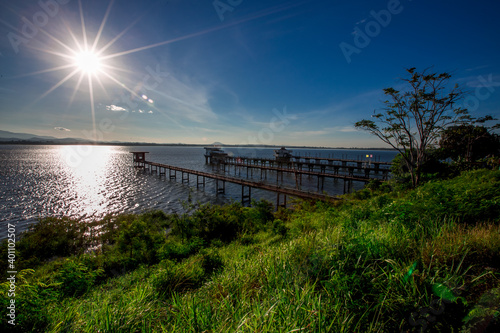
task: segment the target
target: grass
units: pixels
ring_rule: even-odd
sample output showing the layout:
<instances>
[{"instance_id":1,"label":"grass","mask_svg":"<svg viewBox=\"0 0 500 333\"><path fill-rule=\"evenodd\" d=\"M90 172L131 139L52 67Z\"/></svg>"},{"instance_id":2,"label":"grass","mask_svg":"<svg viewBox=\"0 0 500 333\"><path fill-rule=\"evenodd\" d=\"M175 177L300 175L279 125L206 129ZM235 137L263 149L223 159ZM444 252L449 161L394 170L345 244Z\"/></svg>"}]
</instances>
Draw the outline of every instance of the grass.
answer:
<instances>
[{"instance_id":1,"label":"grass","mask_svg":"<svg viewBox=\"0 0 500 333\"><path fill-rule=\"evenodd\" d=\"M334 205L300 202L294 211L273 211L267 202L254 203L254 208L245 208L235 204L223 206L202 205L191 215L166 215L160 212L106 218L74 236L57 238L65 223L76 228L74 221L50 219L42 222L19 241L19 264L33 270L19 274L16 294L18 331L79 332L258 332L443 332L473 331L482 325L493 331L499 328L500 279L499 171L478 170L464 173L454 179L430 182L410 191L364 190L345 196L341 203ZM60 246L48 254L45 248L52 240ZM0 301L3 310L8 300L2 290ZM89 243L97 250L91 253L84 252Z\"/></svg>"}]
</instances>

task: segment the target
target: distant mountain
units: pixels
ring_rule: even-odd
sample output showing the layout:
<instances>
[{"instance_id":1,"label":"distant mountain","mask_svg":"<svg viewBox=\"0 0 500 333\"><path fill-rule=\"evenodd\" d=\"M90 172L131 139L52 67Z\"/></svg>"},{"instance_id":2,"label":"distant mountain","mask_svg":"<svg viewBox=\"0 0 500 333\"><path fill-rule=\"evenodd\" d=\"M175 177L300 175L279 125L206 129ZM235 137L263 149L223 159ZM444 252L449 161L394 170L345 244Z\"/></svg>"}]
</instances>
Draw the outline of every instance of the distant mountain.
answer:
<instances>
[{"instance_id":1,"label":"distant mountain","mask_svg":"<svg viewBox=\"0 0 500 333\"><path fill-rule=\"evenodd\" d=\"M57 140L57 138L49 136L39 136L31 134L25 133L17 133L6 131L0 130L0 140L5 141L26 140L32 141L49 140Z\"/></svg>"}]
</instances>

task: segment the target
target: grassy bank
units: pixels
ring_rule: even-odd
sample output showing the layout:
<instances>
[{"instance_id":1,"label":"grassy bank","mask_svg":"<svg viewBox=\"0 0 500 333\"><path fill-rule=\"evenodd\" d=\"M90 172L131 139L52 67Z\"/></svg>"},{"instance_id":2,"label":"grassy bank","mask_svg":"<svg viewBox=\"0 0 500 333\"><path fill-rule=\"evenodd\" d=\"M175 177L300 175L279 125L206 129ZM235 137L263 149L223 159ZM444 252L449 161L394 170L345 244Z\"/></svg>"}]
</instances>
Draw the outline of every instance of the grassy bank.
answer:
<instances>
[{"instance_id":1,"label":"grassy bank","mask_svg":"<svg viewBox=\"0 0 500 333\"><path fill-rule=\"evenodd\" d=\"M2 327L19 331L78 332L331 332L474 331L486 326L492 332L499 329L500 282L500 171L479 170L465 173L451 180L430 182L412 191L392 191L386 186L376 189L366 189L348 196L336 205L299 203L294 211L273 211L269 204L261 201L248 209L235 204L222 207L205 205L189 216L166 215L161 212L111 217L89 225L66 219L44 219L16 244L18 272L16 284L16 327L8 326L6 314L8 283L3 283L0 301L2 310ZM3 259L7 256L5 242L1 247Z\"/></svg>"}]
</instances>

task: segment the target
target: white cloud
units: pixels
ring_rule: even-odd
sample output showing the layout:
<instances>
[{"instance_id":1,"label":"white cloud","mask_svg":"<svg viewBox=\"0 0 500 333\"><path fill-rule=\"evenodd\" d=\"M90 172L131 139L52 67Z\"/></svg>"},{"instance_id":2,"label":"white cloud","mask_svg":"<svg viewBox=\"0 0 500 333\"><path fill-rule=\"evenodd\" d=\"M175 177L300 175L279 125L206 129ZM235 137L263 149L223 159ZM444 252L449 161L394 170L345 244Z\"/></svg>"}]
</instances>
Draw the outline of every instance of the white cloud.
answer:
<instances>
[{"instance_id":1,"label":"white cloud","mask_svg":"<svg viewBox=\"0 0 500 333\"><path fill-rule=\"evenodd\" d=\"M124 108L116 105L108 105L110 106L106 106L107 111L108 110L117 112L122 111L127 112L127 109Z\"/></svg>"},{"instance_id":2,"label":"white cloud","mask_svg":"<svg viewBox=\"0 0 500 333\"><path fill-rule=\"evenodd\" d=\"M62 131L68 131L68 132L72 130L62 127L54 127L55 130Z\"/></svg>"},{"instance_id":3,"label":"white cloud","mask_svg":"<svg viewBox=\"0 0 500 333\"><path fill-rule=\"evenodd\" d=\"M334 129L335 131L346 132L357 132L358 130L352 126L345 126L341 127L338 127Z\"/></svg>"}]
</instances>

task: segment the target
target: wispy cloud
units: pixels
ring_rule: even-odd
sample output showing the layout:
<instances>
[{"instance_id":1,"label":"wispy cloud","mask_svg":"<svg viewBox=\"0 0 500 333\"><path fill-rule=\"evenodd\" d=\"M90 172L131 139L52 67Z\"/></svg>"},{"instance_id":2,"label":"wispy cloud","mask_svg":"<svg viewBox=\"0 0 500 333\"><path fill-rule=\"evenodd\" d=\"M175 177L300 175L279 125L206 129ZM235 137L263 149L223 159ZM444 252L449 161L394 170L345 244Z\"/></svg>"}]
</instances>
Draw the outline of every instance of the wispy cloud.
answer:
<instances>
[{"instance_id":1,"label":"wispy cloud","mask_svg":"<svg viewBox=\"0 0 500 333\"><path fill-rule=\"evenodd\" d=\"M54 127L55 130L62 131L68 131L68 132L72 130L62 127Z\"/></svg>"},{"instance_id":2,"label":"wispy cloud","mask_svg":"<svg viewBox=\"0 0 500 333\"><path fill-rule=\"evenodd\" d=\"M367 18L361 20L357 22L356 21L356 25L359 25L365 23L367 20Z\"/></svg>"},{"instance_id":3,"label":"wispy cloud","mask_svg":"<svg viewBox=\"0 0 500 333\"><path fill-rule=\"evenodd\" d=\"M324 135L329 133L329 131L325 130L318 130L314 131L299 131L293 132L293 135L296 136L313 136Z\"/></svg>"},{"instance_id":4,"label":"wispy cloud","mask_svg":"<svg viewBox=\"0 0 500 333\"><path fill-rule=\"evenodd\" d=\"M330 129L332 133L333 132L341 132L346 133L353 132L357 132L358 130L352 126L337 126L339 127L334 127Z\"/></svg>"},{"instance_id":5,"label":"wispy cloud","mask_svg":"<svg viewBox=\"0 0 500 333\"><path fill-rule=\"evenodd\" d=\"M482 75L475 77L474 77L467 81L466 85L473 88L482 87L488 88L491 87L500 87L500 76L498 75L493 76L493 74L488 74L490 75Z\"/></svg>"},{"instance_id":6,"label":"wispy cloud","mask_svg":"<svg viewBox=\"0 0 500 333\"><path fill-rule=\"evenodd\" d=\"M209 93L209 89L187 77L178 78L173 75L168 76L154 92L162 97L156 97L155 105L158 111L178 121L184 120L188 120L199 123L216 120L217 116L211 107L209 102L211 98Z\"/></svg>"},{"instance_id":7,"label":"wispy cloud","mask_svg":"<svg viewBox=\"0 0 500 333\"><path fill-rule=\"evenodd\" d=\"M490 65L483 65L481 66L474 67L472 68L468 68L464 70L466 71L473 71L486 68L490 67Z\"/></svg>"}]
</instances>

